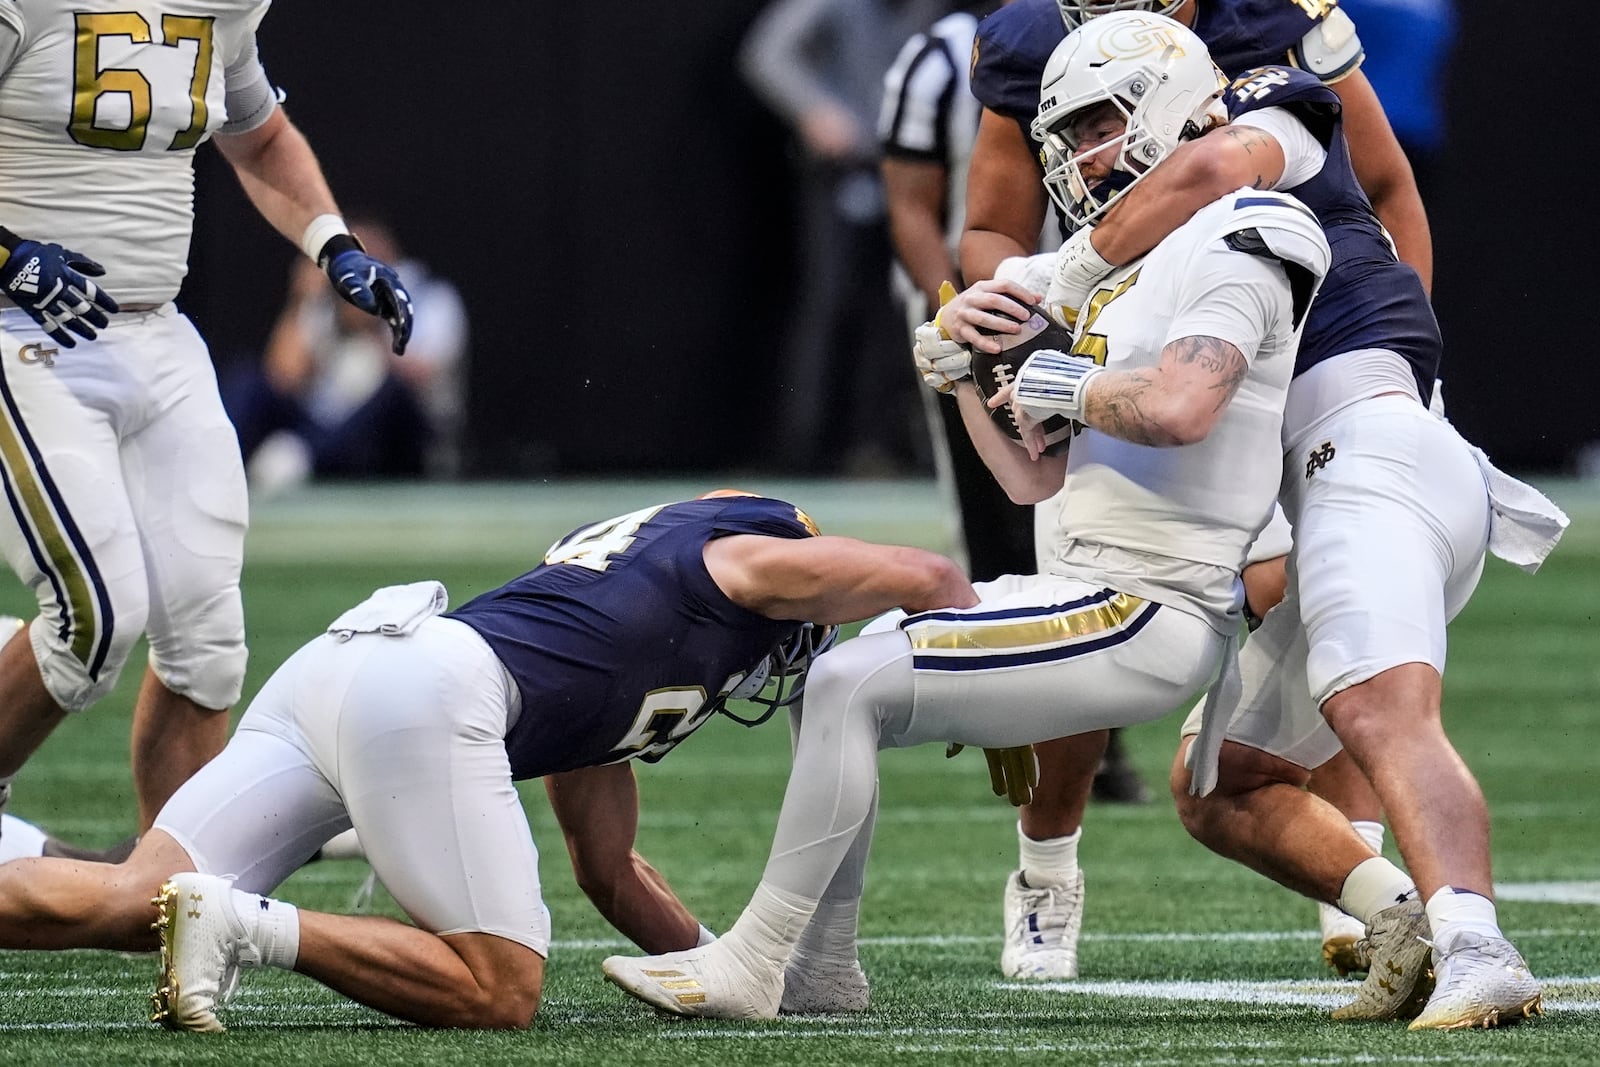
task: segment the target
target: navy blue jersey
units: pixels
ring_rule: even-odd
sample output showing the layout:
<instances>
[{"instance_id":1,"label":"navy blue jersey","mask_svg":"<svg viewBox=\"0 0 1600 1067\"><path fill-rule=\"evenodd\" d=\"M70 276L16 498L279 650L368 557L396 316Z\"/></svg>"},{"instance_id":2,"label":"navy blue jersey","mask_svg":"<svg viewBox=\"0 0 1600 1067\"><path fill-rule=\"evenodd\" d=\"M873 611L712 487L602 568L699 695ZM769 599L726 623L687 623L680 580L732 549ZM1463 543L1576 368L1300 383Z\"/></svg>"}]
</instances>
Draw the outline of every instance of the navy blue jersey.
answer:
<instances>
[{"instance_id":1,"label":"navy blue jersey","mask_svg":"<svg viewBox=\"0 0 1600 1067\"><path fill-rule=\"evenodd\" d=\"M1279 190L1293 194L1317 215L1332 249L1332 265L1313 304L1300 342L1295 371L1297 375L1328 358L1356 350L1378 348L1394 351L1410 364L1424 403L1431 399L1443 346L1428 296L1415 270L1398 259L1354 173L1342 129L1338 95L1312 75L1285 67L1261 67L1235 80L1223 98L1232 119L1262 108L1281 107L1298 117L1328 152L1323 168L1302 185Z\"/></svg>"},{"instance_id":2,"label":"navy blue jersey","mask_svg":"<svg viewBox=\"0 0 1600 1067\"><path fill-rule=\"evenodd\" d=\"M663 504L580 529L553 545L539 567L447 614L478 631L512 675L521 694L521 715L505 739L514 779L522 779L634 758L656 761L716 712L720 696L733 688L781 642L797 633L800 623L772 620L732 603L716 586L703 563L703 545L716 537L739 533L803 539L816 533L815 525L793 505L766 497L736 496Z\"/></svg>"},{"instance_id":3,"label":"navy blue jersey","mask_svg":"<svg viewBox=\"0 0 1600 1067\"><path fill-rule=\"evenodd\" d=\"M1051 53L1067 34L1056 0L1013 0L981 21L973 51L972 91L986 108L1017 121L1031 144L1030 123L1037 113L1043 71ZM1328 4L1326 9L1294 0L1196 0L1196 19L1192 30L1205 42L1214 62L1231 78L1258 66L1293 62L1303 39L1336 4ZM1348 68L1323 74L1328 79L1347 72ZM1319 9L1319 14L1308 14L1308 7Z\"/></svg>"}]
</instances>

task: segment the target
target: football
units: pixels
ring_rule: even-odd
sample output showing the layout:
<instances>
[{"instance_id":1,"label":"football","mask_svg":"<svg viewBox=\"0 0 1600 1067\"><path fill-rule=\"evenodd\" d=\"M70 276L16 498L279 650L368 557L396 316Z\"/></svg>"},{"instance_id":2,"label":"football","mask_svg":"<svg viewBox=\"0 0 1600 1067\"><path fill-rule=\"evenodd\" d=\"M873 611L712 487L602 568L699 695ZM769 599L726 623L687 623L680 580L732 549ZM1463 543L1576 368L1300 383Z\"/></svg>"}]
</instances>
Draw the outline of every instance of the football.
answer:
<instances>
[{"instance_id":1,"label":"football","mask_svg":"<svg viewBox=\"0 0 1600 1067\"><path fill-rule=\"evenodd\" d=\"M973 349L971 367L973 380L978 392L986 402L1014 379L1016 372L1033 352L1041 350L1070 351L1074 342L1072 334L1052 320L1041 308L1033 307L1021 333L1014 334L992 334L1002 339L1001 353L989 353ZM1055 455L1066 448L1074 431L1074 424L1062 415L1049 418L1044 424L1046 436L1046 454ZM1009 405L990 410L991 415L1009 437L1020 441L1021 436Z\"/></svg>"}]
</instances>

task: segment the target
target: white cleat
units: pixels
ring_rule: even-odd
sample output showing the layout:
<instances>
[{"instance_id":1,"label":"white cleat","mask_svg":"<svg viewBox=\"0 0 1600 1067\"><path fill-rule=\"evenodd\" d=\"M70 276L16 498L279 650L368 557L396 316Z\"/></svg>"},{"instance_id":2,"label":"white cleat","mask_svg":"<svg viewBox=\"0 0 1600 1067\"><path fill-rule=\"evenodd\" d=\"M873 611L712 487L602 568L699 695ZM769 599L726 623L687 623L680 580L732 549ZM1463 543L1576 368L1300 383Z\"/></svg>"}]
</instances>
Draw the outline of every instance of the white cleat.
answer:
<instances>
[{"instance_id":1,"label":"white cleat","mask_svg":"<svg viewBox=\"0 0 1600 1067\"><path fill-rule=\"evenodd\" d=\"M820 961L809 959L797 951L791 958L784 974L784 985L779 1010L780 1014L844 1014L865 1012L869 1005L869 984L858 960L840 961Z\"/></svg>"},{"instance_id":2,"label":"white cleat","mask_svg":"<svg viewBox=\"0 0 1600 1067\"><path fill-rule=\"evenodd\" d=\"M1378 912L1368 926L1365 940L1370 966L1354 1000L1334 1010L1331 1017L1340 1021L1378 1021L1415 1018L1434 988L1428 963L1431 948L1425 939L1429 932L1428 921L1421 900L1411 899Z\"/></svg>"},{"instance_id":3,"label":"white cleat","mask_svg":"<svg viewBox=\"0 0 1600 1067\"><path fill-rule=\"evenodd\" d=\"M1514 1024L1530 1016L1543 1014L1541 984L1534 978L1522 956L1508 940L1463 930L1448 940L1448 948L1434 945L1433 960L1436 988L1420 1015L1410 1024L1410 1030L1485 1028Z\"/></svg>"},{"instance_id":4,"label":"white cleat","mask_svg":"<svg viewBox=\"0 0 1600 1067\"><path fill-rule=\"evenodd\" d=\"M723 938L709 945L693 949L642 958L614 956L602 961L605 978L631 995L666 1013L694 1017L728 1019L776 1019L784 988L782 973L773 967L765 973L751 964Z\"/></svg>"},{"instance_id":5,"label":"white cleat","mask_svg":"<svg viewBox=\"0 0 1600 1067\"><path fill-rule=\"evenodd\" d=\"M220 1032L225 1029L216 1016L216 1008L228 1002L238 986L240 965L258 963L259 957L233 907L232 879L192 873L177 874L163 884L153 902L159 913L153 927L160 935L161 970L158 988L152 996L152 1020L172 1030Z\"/></svg>"},{"instance_id":6,"label":"white cleat","mask_svg":"<svg viewBox=\"0 0 1600 1067\"><path fill-rule=\"evenodd\" d=\"M1004 898L1004 942L1001 960L1002 973L1008 978L1036 980L1069 979L1078 976L1077 946L1081 929L1084 901L1084 878L1081 869L1071 884L1066 886L1027 887L1023 884L1020 870L1008 876Z\"/></svg>"},{"instance_id":7,"label":"white cleat","mask_svg":"<svg viewBox=\"0 0 1600 1067\"><path fill-rule=\"evenodd\" d=\"M1355 974L1364 974L1370 970L1370 955L1364 924L1333 905L1320 902L1318 906L1322 940L1322 956L1325 964L1341 977L1348 977Z\"/></svg>"}]
</instances>

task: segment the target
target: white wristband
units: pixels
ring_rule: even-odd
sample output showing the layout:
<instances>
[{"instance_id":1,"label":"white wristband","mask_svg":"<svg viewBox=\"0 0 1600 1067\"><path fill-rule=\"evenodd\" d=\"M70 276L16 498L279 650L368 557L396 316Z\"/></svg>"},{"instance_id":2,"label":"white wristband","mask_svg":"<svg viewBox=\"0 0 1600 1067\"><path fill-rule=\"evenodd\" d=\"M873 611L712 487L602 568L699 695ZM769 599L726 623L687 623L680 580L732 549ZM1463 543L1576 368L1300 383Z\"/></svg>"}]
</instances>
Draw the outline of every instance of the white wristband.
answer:
<instances>
[{"instance_id":1,"label":"white wristband","mask_svg":"<svg viewBox=\"0 0 1600 1067\"><path fill-rule=\"evenodd\" d=\"M1012 403L1040 422L1057 413L1077 422L1083 422L1083 406L1088 382L1104 369L1091 359L1051 350L1042 350L1029 357L1017 374Z\"/></svg>"},{"instance_id":2,"label":"white wristband","mask_svg":"<svg viewBox=\"0 0 1600 1067\"><path fill-rule=\"evenodd\" d=\"M351 233L344 219L337 214L327 213L315 217L306 228L301 239L301 247L306 256L316 262L319 253L328 240L335 236Z\"/></svg>"}]
</instances>

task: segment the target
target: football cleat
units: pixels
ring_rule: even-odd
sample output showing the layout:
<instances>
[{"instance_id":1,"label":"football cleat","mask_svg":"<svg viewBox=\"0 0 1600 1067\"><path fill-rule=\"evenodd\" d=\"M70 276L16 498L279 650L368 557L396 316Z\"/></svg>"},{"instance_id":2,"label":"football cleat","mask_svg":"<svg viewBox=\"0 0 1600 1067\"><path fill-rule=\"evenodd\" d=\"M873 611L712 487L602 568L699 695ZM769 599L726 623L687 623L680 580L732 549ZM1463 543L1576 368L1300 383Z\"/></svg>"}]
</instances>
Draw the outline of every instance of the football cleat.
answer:
<instances>
[{"instance_id":1,"label":"football cleat","mask_svg":"<svg viewBox=\"0 0 1600 1067\"><path fill-rule=\"evenodd\" d=\"M791 958L785 970L783 991L779 1008L780 1014L843 1014L864 1012L869 1006L869 984L858 960L840 961L819 961L808 958L797 951Z\"/></svg>"},{"instance_id":2,"label":"football cleat","mask_svg":"<svg viewBox=\"0 0 1600 1067\"><path fill-rule=\"evenodd\" d=\"M1080 869L1071 885L1030 887L1023 884L1021 871L1015 871L1008 877L1004 897L1004 941L1001 960L1002 973L1008 978L1044 980L1075 978L1078 974L1077 947L1081 929L1084 901L1084 877Z\"/></svg>"},{"instance_id":3,"label":"football cleat","mask_svg":"<svg viewBox=\"0 0 1600 1067\"><path fill-rule=\"evenodd\" d=\"M246 937L244 925L233 910L231 879L189 872L176 875L163 884L152 902L159 912L153 927L159 934L161 969L158 987L152 998L151 1020L173 1030L220 1032L226 1029L216 1017L216 1009L230 1000L238 986L240 965L259 962L259 955Z\"/></svg>"},{"instance_id":4,"label":"football cleat","mask_svg":"<svg viewBox=\"0 0 1600 1067\"><path fill-rule=\"evenodd\" d=\"M775 968L756 967L724 937L708 946L649 957L610 957L601 962L605 978L628 993L665 1013L694 1017L729 1019L776 1019L784 988L783 974Z\"/></svg>"},{"instance_id":5,"label":"football cleat","mask_svg":"<svg viewBox=\"0 0 1600 1067\"><path fill-rule=\"evenodd\" d=\"M1437 985L1419 1016L1410 1025L1410 1030L1485 1028L1509 1025L1543 1012L1541 984L1534 978L1522 956L1508 940L1464 930L1448 940L1448 949L1437 943L1433 946L1433 971Z\"/></svg>"},{"instance_id":6,"label":"football cleat","mask_svg":"<svg viewBox=\"0 0 1600 1067\"><path fill-rule=\"evenodd\" d=\"M1369 945L1366 940L1364 924L1333 905L1319 902L1318 908L1322 939L1322 956L1325 964L1342 977L1367 973L1370 965Z\"/></svg>"},{"instance_id":7,"label":"football cleat","mask_svg":"<svg viewBox=\"0 0 1600 1067\"><path fill-rule=\"evenodd\" d=\"M1152 800L1151 792L1129 759L1121 740L1121 729L1112 729L1104 755L1093 777L1091 795L1093 799L1109 803L1144 804Z\"/></svg>"},{"instance_id":8,"label":"football cleat","mask_svg":"<svg viewBox=\"0 0 1600 1067\"><path fill-rule=\"evenodd\" d=\"M1429 967L1428 921L1421 900L1411 899L1377 912L1367 927L1366 943L1370 969L1352 1001L1334 1010L1331 1017L1340 1021L1376 1021L1415 1018L1434 989Z\"/></svg>"}]
</instances>

